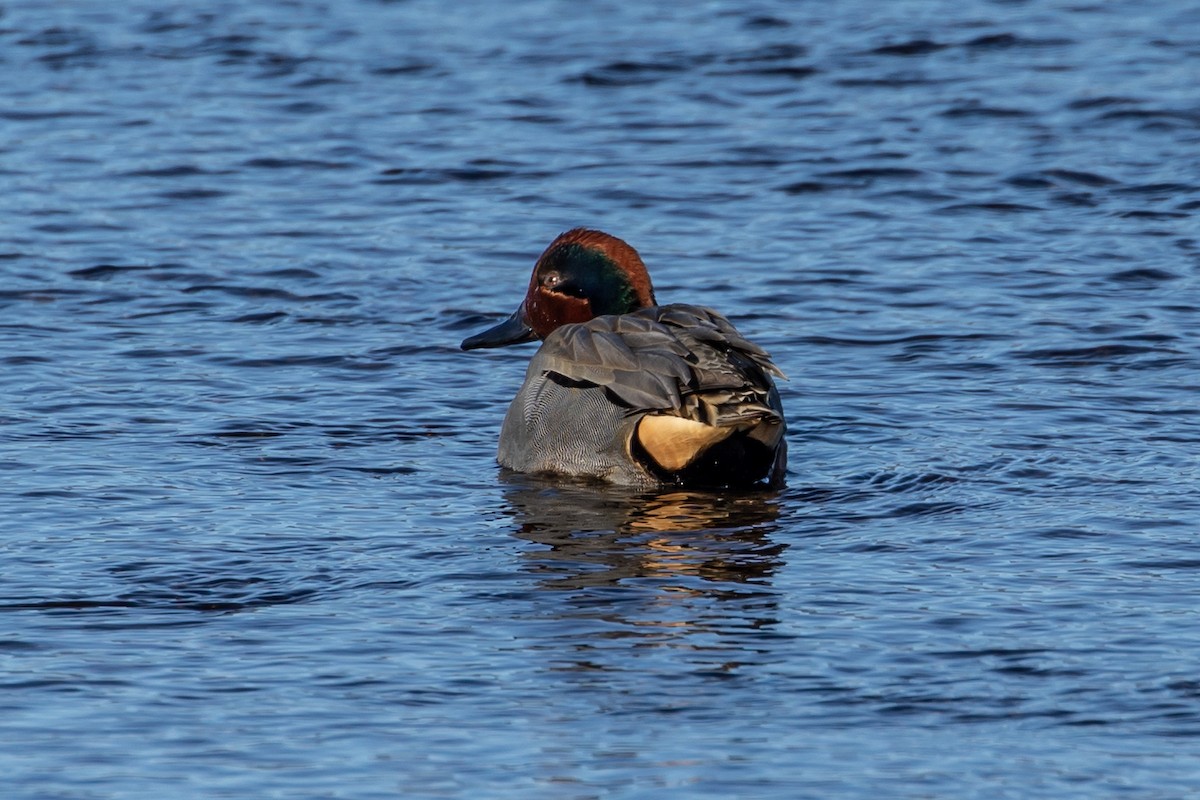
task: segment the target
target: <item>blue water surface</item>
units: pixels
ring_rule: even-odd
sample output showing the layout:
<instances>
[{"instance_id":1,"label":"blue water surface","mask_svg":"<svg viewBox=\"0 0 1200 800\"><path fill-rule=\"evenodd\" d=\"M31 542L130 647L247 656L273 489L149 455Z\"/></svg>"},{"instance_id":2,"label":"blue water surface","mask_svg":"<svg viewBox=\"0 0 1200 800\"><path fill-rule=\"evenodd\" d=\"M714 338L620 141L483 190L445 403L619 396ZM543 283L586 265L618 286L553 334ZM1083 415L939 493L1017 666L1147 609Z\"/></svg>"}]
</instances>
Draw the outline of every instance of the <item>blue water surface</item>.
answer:
<instances>
[{"instance_id":1,"label":"blue water surface","mask_svg":"<svg viewBox=\"0 0 1200 800\"><path fill-rule=\"evenodd\" d=\"M1189 3L946 0L654 3L218 0L209 3L4 0L0 17L0 768L5 798L884 798L1185 798L1200 787L1200 93L1200 5ZM562 229L597 226L632 242L648 262L660 299L717 307L782 366L791 458L788 489L760 494L642 493L500 473L493 460L499 425L531 348L465 354L457 343L515 309L537 254Z\"/></svg>"}]
</instances>

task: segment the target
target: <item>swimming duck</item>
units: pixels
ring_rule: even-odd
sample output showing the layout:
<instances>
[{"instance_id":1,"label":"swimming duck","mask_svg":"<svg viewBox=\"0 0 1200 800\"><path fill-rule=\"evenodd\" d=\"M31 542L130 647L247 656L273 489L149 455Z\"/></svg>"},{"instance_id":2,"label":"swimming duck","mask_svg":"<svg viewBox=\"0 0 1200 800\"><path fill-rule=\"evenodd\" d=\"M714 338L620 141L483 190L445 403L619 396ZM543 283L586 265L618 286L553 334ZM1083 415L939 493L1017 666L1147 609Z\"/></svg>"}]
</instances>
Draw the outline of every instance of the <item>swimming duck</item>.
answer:
<instances>
[{"instance_id":1,"label":"swimming duck","mask_svg":"<svg viewBox=\"0 0 1200 800\"><path fill-rule=\"evenodd\" d=\"M461 342L463 350L498 347L541 339L543 343L530 362L524 382L508 410L501 429L497 459L502 466L520 472L562 474L636 486L682 485L700 487L782 485L786 466L785 421L772 376L784 377L764 350L744 339L724 316L708 308L685 304L657 305L648 272L637 251L621 239L601 231L577 228L559 235L537 259L525 299L508 320Z\"/></svg>"}]
</instances>

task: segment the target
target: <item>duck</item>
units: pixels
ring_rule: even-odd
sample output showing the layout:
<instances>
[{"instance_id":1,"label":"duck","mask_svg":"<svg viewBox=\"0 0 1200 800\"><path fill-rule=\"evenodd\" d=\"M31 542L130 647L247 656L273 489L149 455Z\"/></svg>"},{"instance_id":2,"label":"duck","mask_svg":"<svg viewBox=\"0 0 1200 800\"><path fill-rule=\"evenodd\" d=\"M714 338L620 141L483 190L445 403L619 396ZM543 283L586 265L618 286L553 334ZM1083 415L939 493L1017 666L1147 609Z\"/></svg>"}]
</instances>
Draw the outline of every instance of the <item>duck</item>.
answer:
<instances>
[{"instance_id":1,"label":"duck","mask_svg":"<svg viewBox=\"0 0 1200 800\"><path fill-rule=\"evenodd\" d=\"M635 487L742 488L783 486L787 465L786 422L774 378L787 379L765 350L744 338L724 316L710 308L682 303L658 305L647 268L637 251L622 239L599 230L578 227L558 235L536 261L525 298L508 319L461 342L463 351L542 341L529 363L523 383L509 406L500 430L496 461L503 467L520 473L544 473Z\"/></svg>"}]
</instances>

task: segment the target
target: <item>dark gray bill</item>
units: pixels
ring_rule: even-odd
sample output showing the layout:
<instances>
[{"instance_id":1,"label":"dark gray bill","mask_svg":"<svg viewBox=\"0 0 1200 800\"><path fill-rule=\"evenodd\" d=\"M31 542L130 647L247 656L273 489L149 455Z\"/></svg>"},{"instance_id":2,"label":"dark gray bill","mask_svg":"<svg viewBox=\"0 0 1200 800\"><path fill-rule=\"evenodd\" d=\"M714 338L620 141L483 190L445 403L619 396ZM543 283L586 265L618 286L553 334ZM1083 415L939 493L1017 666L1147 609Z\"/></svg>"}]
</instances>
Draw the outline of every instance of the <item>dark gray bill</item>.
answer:
<instances>
[{"instance_id":1,"label":"dark gray bill","mask_svg":"<svg viewBox=\"0 0 1200 800\"><path fill-rule=\"evenodd\" d=\"M462 350L499 347L531 341L537 339L536 335L524 320L524 303L506 320L488 330L467 338L461 344Z\"/></svg>"}]
</instances>

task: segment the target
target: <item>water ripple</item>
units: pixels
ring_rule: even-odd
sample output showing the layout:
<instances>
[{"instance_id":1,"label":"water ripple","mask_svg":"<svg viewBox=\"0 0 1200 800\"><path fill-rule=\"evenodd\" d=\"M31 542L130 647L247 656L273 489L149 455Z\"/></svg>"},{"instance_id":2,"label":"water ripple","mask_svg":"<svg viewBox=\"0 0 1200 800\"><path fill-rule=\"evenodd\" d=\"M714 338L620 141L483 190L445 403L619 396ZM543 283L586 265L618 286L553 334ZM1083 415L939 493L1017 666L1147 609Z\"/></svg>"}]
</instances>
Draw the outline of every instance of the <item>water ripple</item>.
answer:
<instances>
[{"instance_id":1,"label":"water ripple","mask_svg":"<svg viewBox=\"0 0 1200 800\"><path fill-rule=\"evenodd\" d=\"M630 797L679 786L710 796L1097 797L1184 797L1194 790L1200 695L1194 678L1197 497L1197 242L1199 109L1190 95L1200 17L1185 4L956 3L830 4L552 4L309 3L72 5L13 0L2 9L0 254L0 549L5 553L0 660L9 795L129 797L182 785L198 796L395 796ZM531 350L462 355L458 341L512 312L544 242L575 224L608 228L640 248L662 300L711 304L769 350L791 379L780 387L789 422L789 488L763 493L630 492L497 471L496 436Z\"/></svg>"}]
</instances>

